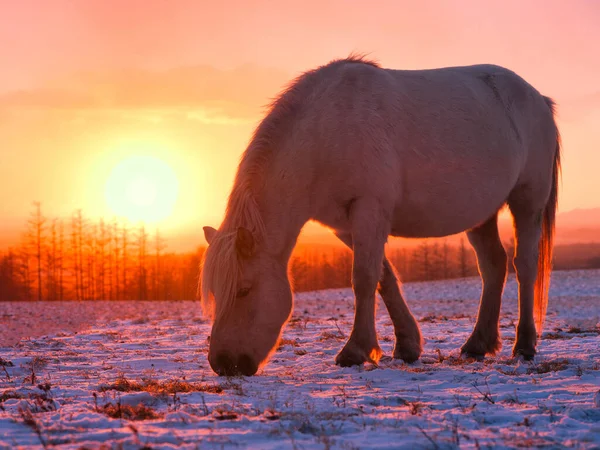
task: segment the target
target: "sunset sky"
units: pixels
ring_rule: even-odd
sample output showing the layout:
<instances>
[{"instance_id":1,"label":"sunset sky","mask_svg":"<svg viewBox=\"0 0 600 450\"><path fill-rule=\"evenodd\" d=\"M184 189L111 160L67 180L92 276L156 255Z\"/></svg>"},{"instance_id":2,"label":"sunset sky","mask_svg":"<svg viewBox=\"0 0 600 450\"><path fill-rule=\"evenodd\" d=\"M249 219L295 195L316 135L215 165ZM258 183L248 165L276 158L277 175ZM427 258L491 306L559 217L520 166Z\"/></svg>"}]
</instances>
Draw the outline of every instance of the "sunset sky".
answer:
<instances>
[{"instance_id":1,"label":"sunset sky","mask_svg":"<svg viewBox=\"0 0 600 450\"><path fill-rule=\"evenodd\" d=\"M563 187L559 210L600 207L600 3L595 1L447 1L443 2L265 1L52 0L0 0L0 209L0 248L17 238L34 200L41 200L46 215L67 217L78 207L91 217L113 217L127 200L110 193L124 179L118 175L131 161L150 161L152 176L159 177L156 186L146 187L144 179L132 187L133 203L143 205L155 189L164 195L164 214L147 218L152 226L158 225L181 246L184 238L189 248L202 243L202 225L219 225L238 160L267 104L291 78L308 69L354 52L365 52L386 67L412 69L483 63L501 64L515 71L559 104L559 120L564 146Z\"/></svg>"}]
</instances>

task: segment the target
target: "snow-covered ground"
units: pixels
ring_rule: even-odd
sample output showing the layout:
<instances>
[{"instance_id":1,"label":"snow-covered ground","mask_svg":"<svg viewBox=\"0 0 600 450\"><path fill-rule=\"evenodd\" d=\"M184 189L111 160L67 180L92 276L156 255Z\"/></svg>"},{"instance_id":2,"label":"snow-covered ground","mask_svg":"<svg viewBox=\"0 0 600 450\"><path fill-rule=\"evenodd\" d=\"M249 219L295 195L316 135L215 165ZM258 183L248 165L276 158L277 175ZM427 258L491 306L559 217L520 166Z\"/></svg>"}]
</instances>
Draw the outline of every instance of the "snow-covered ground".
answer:
<instances>
[{"instance_id":1,"label":"snow-covered ground","mask_svg":"<svg viewBox=\"0 0 600 450\"><path fill-rule=\"evenodd\" d=\"M378 367L340 368L332 363L352 325L353 298L350 290L321 291L297 295L293 319L284 332L282 344L267 366L253 378L219 378L210 371L206 357L209 326L196 302L0 303L0 449L16 448L107 449L174 448L346 448L518 448L543 447L600 448L600 271L555 272L547 322L535 362L528 363L510 358L517 315L515 279L509 281L502 309L501 327L505 346L500 354L481 362L460 360L457 351L472 330L480 287L479 279L407 284L403 287L410 306L420 321L426 342L423 358L413 365L386 359ZM394 333L382 304L378 310L378 330L385 355L391 355Z\"/></svg>"}]
</instances>

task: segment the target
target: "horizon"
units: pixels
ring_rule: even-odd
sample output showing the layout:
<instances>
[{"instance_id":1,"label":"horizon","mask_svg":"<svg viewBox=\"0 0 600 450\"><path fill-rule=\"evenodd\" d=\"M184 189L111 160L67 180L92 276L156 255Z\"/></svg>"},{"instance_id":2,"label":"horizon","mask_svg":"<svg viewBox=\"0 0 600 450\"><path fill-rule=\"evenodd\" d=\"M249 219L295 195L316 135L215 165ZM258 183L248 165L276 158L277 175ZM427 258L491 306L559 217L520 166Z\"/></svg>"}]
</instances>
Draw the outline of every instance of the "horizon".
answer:
<instances>
[{"instance_id":1,"label":"horizon","mask_svg":"<svg viewBox=\"0 0 600 450\"><path fill-rule=\"evenodd\" d=\"M114 217L108 219L101 217L92 218L85 216L85 211L78 209L68 216L64 217L44 217L46 225L46 233L49 225L52 221L62 222L66 229L70 228L71 222L77 211L81 211L87 221L103 221L107 224L117 224L133 231L137 230L141 225L152 236L158 231L167 253L194 253L199 249L206 248L207 244L193 229L183 230L174 234L164 233L159 226L152 227L141 221L135 222ZM563 246L600 243L600 208L587 209L583 208L578 208L557 214L556 245ZM298 238L297 247L306 246L346 248L329 229L313 221L309 221L303 228ZM0 254L15 249L24 244L23 240L27 233L28 222L31 218L31 214L20 223L14 225L14 233L8 233L0 224ZM390 236L387 245L389 249L417 247L426 241L440 242L447 241L449 245L458 246L465 232L437 238L407 238ZM503 243L509 243L513 238L512 215L505 209L501 211L498 224L501 238ZM36 202L31 202L32 212Z\"/></svg>"},{"instance_id":2,"label":"horizon","mask_svg":"<svg viewBox=\"0 0 600 450\"><path fill-rule=\"evenodd\" d=\"M239 160L268 103L298 74L354 52L364 53L389 68L412 69L473 64L487 62L507 66L558 103L558 123L564 142L563 178L559 212L600 209L600 183L592 183L599 161L600 129L594 126L600 117L600 58L590 58L600 37L600 6L592 2L577 2L565 12L561 2L497 3L436 3L436 8L388 2L368 14L358 5L341 7L341 2L309 2L291 18L288 6L259 2L249 6L240 1L212 6L186 0L175 10L160 2L130 1L126 6L114 1L73 3L61 0L46 6L32 0L4 5L0 23L0 37L11 44L0 49L0 60L5 62L0 73L0 136L4 159L0 171L3 210L0 228L0 248L16 245L34 200L42 203L46 217L69 217L79 208L91 219L129 218L132 223L144 222L150 230L158 227L177 252L203 245L202 225L219 226ZM306 227L300 242L333 242L324 228L311 224ZM149 160L148 167L132 181L131 168ZM584 215L571 228L599 225ZM335 22L315 13L318 9L337 13ZM311 33L299 33L308 26Z\"/></svg>"}]
</instances>

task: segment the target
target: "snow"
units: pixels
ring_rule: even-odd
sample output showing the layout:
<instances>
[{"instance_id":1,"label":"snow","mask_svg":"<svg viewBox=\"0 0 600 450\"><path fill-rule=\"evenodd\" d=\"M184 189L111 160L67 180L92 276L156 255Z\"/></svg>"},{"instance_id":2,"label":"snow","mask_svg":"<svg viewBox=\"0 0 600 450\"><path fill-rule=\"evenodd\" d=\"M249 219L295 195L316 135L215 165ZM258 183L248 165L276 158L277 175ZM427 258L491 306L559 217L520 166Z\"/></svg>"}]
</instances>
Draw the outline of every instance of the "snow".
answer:
<instances>
[{"instance_id":1,"label":"snow","mask_svg":"<svg viewBox=\"0 0 600 450\"><path fill-rule=\"evenodd\" d=\"M256 377L222 378L211 372L206 357L209 326L196 302L0 303L0 358L0 449L50 447L65 449L95 448L154 449L186 448L316 448L514 448L547 447L599 448L600 444L600 271L555 272L546 327L534 363L513 359L510 355L517 315L515 282L511 277L504 295L501 322L504 348L499 355L478 362L461 360L457 352L470 333L477 309L480 285L479 278L404 285L403 290L415 315L419 318L426 344L421 360L411 365L385 358L378 367L340 368L332 363L352 325L353 297L350 290L330 290L296 295L295 314L283 333L283 345ZM390 356L394 343L391 323L382 304L378 308L378 331L383 352ZM143 421L109 416L128 416L131 411Z\"/></svg>"}]
</instances>

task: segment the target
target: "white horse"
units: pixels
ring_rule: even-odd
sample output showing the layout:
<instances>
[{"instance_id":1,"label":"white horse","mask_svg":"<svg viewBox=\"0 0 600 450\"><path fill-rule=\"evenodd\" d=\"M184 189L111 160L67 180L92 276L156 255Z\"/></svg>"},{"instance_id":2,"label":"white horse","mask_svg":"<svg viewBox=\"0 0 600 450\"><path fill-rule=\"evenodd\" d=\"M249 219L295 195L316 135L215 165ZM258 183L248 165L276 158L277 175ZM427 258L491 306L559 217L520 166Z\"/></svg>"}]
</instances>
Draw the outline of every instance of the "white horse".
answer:
<instances>
[{"instance_id":1,"label":"white horse","mask_svg":"<svg viewBox=\"0 0 600 450\"><path fill-rule=\"evenodd\" d=\"M393 267L385 257L384 248L389 235L413 238L440 237L465 231L476 252L483 288L476 326L461 351L477 357L495 353L501 346L498 327L501 296L507 275L507 257L498 234L497 213L507 203L514 218L516 245L515 267L519 285L519 319L513 353L530 360L536 352L536 331L541 332L547 303L560 166L560 138L554 118L554 104L516 74L502 67L487 65L410 71L385 69L358 56L332 62L299 76L275 101L254 134L240 162L224 220L219 229L204 227L208 248L202 265L201 292L204 307L214 315L208 360L218 375L254 374L269 357L292 310L292 292L287 270L289 258L303 224L312 219L330 228L353 252L352 284L355 296L355 318L350 338L336 358L336 363L345 366L378 361L381 355L375 328L375 293L378 288L393 322L396 338L394 357L412 363L423 352L420 330L401 294Z\"/></svg>"}]
</instances>

